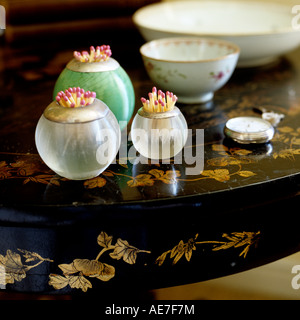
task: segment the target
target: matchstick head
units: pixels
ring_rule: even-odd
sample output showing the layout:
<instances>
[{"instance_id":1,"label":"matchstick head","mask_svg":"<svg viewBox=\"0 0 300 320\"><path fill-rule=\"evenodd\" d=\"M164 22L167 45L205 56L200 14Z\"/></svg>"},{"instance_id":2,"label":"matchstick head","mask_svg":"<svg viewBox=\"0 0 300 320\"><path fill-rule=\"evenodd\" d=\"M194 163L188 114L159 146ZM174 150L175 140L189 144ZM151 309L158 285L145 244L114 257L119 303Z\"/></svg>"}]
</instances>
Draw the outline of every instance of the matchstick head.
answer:
<instances>
[{"instance_id":1,"label":"matchstick head","mask_svg":"<svg viewBox=\"0 0 300 320\"><path fill-rule=\"evenodd\" d=\"M79 61L84 63L89 62L102 62L106 61L111 57L112 53L109 45L101 45L103 46L98 46L97 45L96 50L94 46L90 46L90 52L86 51L82 51L81 53L77 51L74 51L73 56L74 54L75 59Z\"/></svg>"},{"instance_id":2,"label":"matchstick head","mask_svg":"<svg viewBox=\"0 0 300 320\"><path fill-rule=\"evenodd\" d=\"M74 88L70 88L64 91L61 91L57 94L56 99L57 103L64 107L74 108L79 107L87 106L93 103L95 98L96 98L96 92L86 91L83 89L79 87L75 88L74 86Z\"/></svg>"},{"instance_id":3,"label":"matchstick head","mask_svg":"<svg viewBox=\"0 0 300 320\"><path fill-rule=\"evenodd\" d=\"M148 100L143 97L141 99L141 103L142 101L144 111L149 112L164 112L173 110L178 97L171 92L167 91L166 94L160 90L157 91L157 87L153 87L151 92L148 95L149 99Z\"/></svg>"}]
</instances>

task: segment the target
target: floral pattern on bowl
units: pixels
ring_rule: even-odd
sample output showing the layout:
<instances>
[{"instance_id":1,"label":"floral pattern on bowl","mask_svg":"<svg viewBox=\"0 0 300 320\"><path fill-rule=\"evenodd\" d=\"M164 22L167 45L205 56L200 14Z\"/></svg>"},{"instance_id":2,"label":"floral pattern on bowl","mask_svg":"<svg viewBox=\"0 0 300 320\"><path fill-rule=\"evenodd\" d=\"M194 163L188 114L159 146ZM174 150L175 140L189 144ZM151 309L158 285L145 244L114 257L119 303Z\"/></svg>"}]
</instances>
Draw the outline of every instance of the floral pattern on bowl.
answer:
<instances>
[{"instance_id":1,"label":"floral pattern on bowl","mask_svg":"<svg viewBox=\"0 0 300 320\"><path fill-rule=\"evenodd\" d=\"M226 71L222 71L216 72L216 73L212 71L211 73L210 71L210 74L211 78L216 79L214 80L219 81L223 79L226 74L231 72L229 68L227 68Z\"/></svg>"},{"instance_id":2,"label":"floral pattern on bowl","mask_svg":"<svg viewBox=\"0 0 300 320\"><path fill-rule=\"evenodd\" d=\"M166 83L170 82L169 81L168 79L170 78L179 77L183 80L187 79L188 77L187 75L180 72L176 69L170 70L172 69L170 69L165 72L164 72L162 68L157 66L154 64L150 62L146 64L145 67L148 73L155 73L157 78L160 79Z\"/></svg>"}]
</instances>

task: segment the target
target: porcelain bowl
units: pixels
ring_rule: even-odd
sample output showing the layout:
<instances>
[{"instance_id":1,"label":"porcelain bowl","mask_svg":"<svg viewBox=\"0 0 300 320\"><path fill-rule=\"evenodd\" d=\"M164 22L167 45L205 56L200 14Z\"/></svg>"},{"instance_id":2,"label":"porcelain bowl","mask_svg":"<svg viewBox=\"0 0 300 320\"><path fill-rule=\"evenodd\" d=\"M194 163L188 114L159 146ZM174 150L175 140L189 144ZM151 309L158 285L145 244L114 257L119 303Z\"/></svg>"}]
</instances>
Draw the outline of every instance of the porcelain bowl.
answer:
<instances>
[{"instance_id":1,"label":"porcelain bowl","mask_svg":"<svg viewBox=\"0 0 300 320\"><path fill-rule=\"evenodd\" d=\"M165 91L169 90L176 94L179 102L192 104L195 103L203 103L212 99L215 91L224 86L231 76L235 69L239 56L240 51L238 46L232 43L222 40L206 38L194 38L180 37L176 38L172 37L151 41L141 46L140 51L147 73L156 86Z\"/></svg>"},{"instance_id":2,"label":"porcelain bowl","mask_svg":"<svg viewBox=\"0 0 300 320\"><path fill-rule=\"evenodd\" d=\"M191 1L186 0L184 1L176 1L155 3L141 8L134 13L133 17L133 21L146 41L169 37L187 36L206 37L214 37L235 43L240 47L241 51L238 67L254 67L263 65L272 62L282 55L296 48L300 45L300 28L298 9L293 3L287 0L282 3L277 3L273 1L211 0Z\"/></svg>"}]
</instances>

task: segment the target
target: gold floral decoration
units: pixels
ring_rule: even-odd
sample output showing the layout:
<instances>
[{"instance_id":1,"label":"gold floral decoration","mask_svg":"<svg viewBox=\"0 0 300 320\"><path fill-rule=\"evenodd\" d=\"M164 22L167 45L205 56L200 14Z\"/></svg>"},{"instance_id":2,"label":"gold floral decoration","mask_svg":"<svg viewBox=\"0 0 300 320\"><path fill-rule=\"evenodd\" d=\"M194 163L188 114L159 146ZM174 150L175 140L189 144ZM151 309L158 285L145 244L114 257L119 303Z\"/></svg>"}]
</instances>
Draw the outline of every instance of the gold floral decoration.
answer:
<instances>
[{"instance_id":1,"label":"gold floral decoration","mask_svg":"<svg viewBox=\"0 0 300 320\"><path fill-rule=\"evenodd\" d=\"M156 265L161 266L165 261L167 256L170 255L170 259L174 259L172 263L174 266L184 255L187 261L191 261L193 251L196 251L197 246L210 244L213 245L212 251L226 250L227 249L244 247L243 251L238 255L246 258L250 248L253 245L257 245L260 233L260 231L256 232L234 232L229 235L224 233L222 237L227 239L227 241L196 241L198 237L198 233L194 238L189 239L186 243L182 240L172 249L165 252L159 256L156 260Z\"/></svg>"},{"instance_id":2,"label":"gold floral decoration","mask_svg":"<svg viewBox=\"0 0 300 320\"><path fill-rule=\"evenodd\" d=\"M0 255L0 285L12 284L16 281L19 282L26 278L27 272L32 269L37 267L37 266L46 261L53 262L53 260L43 258L39 254L25 250L19 249L18 250L21 254L14 252L10 250L6 250L6 256ZM26 260L23 263L22 258ZM33 262L37 262L34 264L29 264Z\"/></svg>"},{"instance_id":3,"label":"gold floral decoration","mask_svg":"<svg viewBox=\"0 0 300 320\"><path fill-rule=\"evenodd\" d=\"M217 153L218 157L212 158L206 161L207 166L222 167L218 169L210 170L205 169L200 173L199 177L192 179L183 179L183 181L196 181L208 179L213 179L219 182L225 182L230 180L232 176L237 175L244 178L248 178L252 177L257 174L253 172L248 170L243 170L243 165L247 165L256 162L255 158L248 157L252 154L252 151L235 147L230 149L222 144L212 144L212 151ZM231 166L237 166L237 170L232 172L228 169L223 167L228 167Z\"/></svg>"},{"instance_id":4,"label":"gold floral decoration","mask_svg":"<svg viewBox=\"0 0 300 320\"><path fill-rule=\"evenodd\" d=\"M8 178L12 176L12 173L11 173L9 168L8 167L6 162L5 161L1 161L0 164L0 180L8 179Z\"/></svg>"},{"instance_id":5,"label":"gold floral decoration","mask_svg":"<svg viewBox=\"0 0 300 320\"><path fill-rule=\"evenodd\" d=\"M285 126L277 128L277 132L273 140L276 141L284 143L287 147L273 153L273 158L275 159L279 158L286 159L292 161L296 160L295 159L295 155L300 155L300 128L294 129L288 126Z\"/></svg>"},{"instance_id":6,"label":"gold floral decoration","mask_svg":"<svg viewBox=\"0 0 300 320\"><path fill-rule=\"evenodd\" d=\"M100 177L95 177L95 178L87 180L84 182L84 186L88 189L92 189L97 187L100 188L104 186L105 186L106 182L106 180L104 178Z\"/></svg>"},{"instance_id":7,"label":"gold floral decoration","mask_svg":"<svg viewBox=\"0 0 300 320\"><path fill-rule=\"evenodd\" d=\"M166 184L173 184L177 183L178 179L177 178L181 176L180 172L177 170L165 170L167 171L156 169L151 169L145 174L140 174L136 176L131 176L114 172L110 170L107 171L102 174L108 176L122 176L128 179L127 184L130 187L136 187L153 186L156 181L160 181Z\"/></svg>"},{"instance_id":8,"label":"gold floral decoration","mask_svg":"<svg viewBox=\"0 0 300 320\"><path fill-rule=\"evenodd\" d=\"M118 239L114 245L112 244L113 236L108 236L106 232L101 232L97 239L97 244L103 248L94 260L84 259L76 259L69 264L61 264L58 266L62 271L64 275L54 274L49 274L49 285L51 285L58 290L68 286L77 289L81 289L84 293L90 288L92 288L92 284L88 278L95 278L102 281L108 281L115 276L115 267L111 265L99 261L100 257L107 251L111 250L112 252L108 255L113 259L120 260L120 259L129 264L136 264L137 253L150 253L150 251L141 250L129 244L126 240Z\"/></svg>"},{"instance_id":9,"label":"gold floral decoration","mask_svg":"<svg viewBox=\"0 0 300 320\"><path fill-rule=\"evenodd\" d=\"M55 174L49 169L45 169L45 167L41 161L36 159L32 158L25 157L25 158L9 164L5 161L0 161L0 180L13 179L22 179L24 185L30 182L46 184L46 185L50 184L60 186L60 181L67 181L68 179L61 177L53 175Z\"/></svg>"},{"instance_id":10,"label":"gold floral decoration","mask_svg":"<svg viewBox=\"0 0 300 320\"><path fill-rule=\"evenodd\" d=\"M53 273L49 274L49 285L54 287L54 289L59 290L68 286L73 289L78 289L85 292L93 287L91 280L96 279L106 282L110 280L115 276L116 270L114 266L100 260L105 252L110 251L109 256L111 259L120 260L130 265L136 264L138 254L143 253L151 254L151 251L141 250L129 244L128 241L118 238L113 245L113 237L102 231L97 238L97 244L102 248L95 259L75 259L70 263L57 265L62 272L62 275ZM224 241L197 241L198 234L191 238L186 242L182 240L174 247L160 255L155 261L158 266L162 266L168 255L173 259L172 265L177 264L182 257L185 257L186 261L190 261L198 246L212 245L212 251L227 250L233 248L243 248L239 256L246 258L250 248L257 245L261 231L257 232L234 232L230 234L223 234ZM8 249L5 255L0 255L0 285L14 284L15 282L19 282L26 278L27 272L45 262L55 262L48 258L44 258L36 252L20 249L16 253Z\"/></svg>"}]
</instances>

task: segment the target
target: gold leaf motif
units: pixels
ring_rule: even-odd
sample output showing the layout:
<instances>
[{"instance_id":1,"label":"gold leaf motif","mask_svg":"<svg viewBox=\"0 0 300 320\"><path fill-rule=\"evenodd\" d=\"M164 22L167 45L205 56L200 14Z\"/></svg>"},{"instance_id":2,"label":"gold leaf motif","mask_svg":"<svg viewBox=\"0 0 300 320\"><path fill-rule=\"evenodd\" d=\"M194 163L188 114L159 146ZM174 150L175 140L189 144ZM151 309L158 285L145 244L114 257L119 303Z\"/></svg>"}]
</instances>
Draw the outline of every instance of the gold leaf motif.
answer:
<instances>
[{"instance_id":1,"label":"gold leaf motif","mask_svg":"<svg viewBox=\"0 0 300 320\"><path fill-rule=\"evenodd\" d=\"M299 136L300 132L300 128L294 129L290 127L286 126L284 127L279 127L276 134L275 133L274 139L275 141L279 141L289 145L290 149L294 144L296 145L300 145L300 140ZM278 155L275 156L274 159L278 158ZM293 160L295 159L289 158L286 159Z\"/></svg>"},{"instance_id":2,"label":"gold leaf motif","mask_svg":"<svg viewBox=\"0 0 300 320\"><path fill-rule=\"evenodd\" d=\"M171 250L170 257L171 258L175 257L174 262L173 260L173 264L176 264L182 256L184 253L184 242L181 240L177 246L176 246Z\"/></svg>"},{"instance_id":3,"label":"gold leaf motif","mask_svg":"<svg viewBox=\"0 0 300 320\"><path fill-rule=\"evenodd\" d=\"M21 256L18 254L7 249L6 256L0 255L0 266L4 267L0 269L1 277L1 283L4 284L10 283L14 283L14 281L20 281L26 277L26 272L29 268L23 264L21 260Z\"/></svg>"},{"instance_id":4,"label":"gold leaf motif","mask_svg":"<svg viewBox=\"0 0 300 320\"><path fill-rule=\"evenodd\" d=\"M103 171L101 175L108 176L108 177L112 177L115 175L113 173L108 171L104 171L104 173Z\"/></svg>"},{"instance_id":5,"label":"gold leaf motif","mask_svg":"<svg viewBox=\"0 0 300 320\"><path fill-rule=\"evenodd\" d=\"M105 263L103 263L103 267L102 270L99 275L96 276L97 279L104 281L108 281L112 278L114 277L115 273L115 268L112 266Z\"/></svg>"},{"instance_id":6,"label":"gold leaf motif","mask_svg":"<svg viewBox=\"0 0 300 320\"><path fill-rule=\"evenodd\" d=\"M240 256L244 256L245 258L248 252L249 252L250 246L251 245L249 245L245 247L243 251L238 255Z\"/></svg>"},{"instance_id":7,"label":"gold leaf motif","mask_svg":"<svg viewBox=\"0 0 300 320\"><path fill-rule=\"evenodd\" d=\"M69 286L72 288L80 289L84 292L87 292L88 288L92 288L92 285L90 281L81 275L77 275L79 276L67 276Z\"/></svg>"},{"instance_id":8,"label":"gold leaf motif","mask_svg":"<svg viewBox=\"0 0 300 320\"><path fill-rule=\"evenodd\" d=\"M248 157L239 157L238 160L239 164L250 164L255 162L255 160Z\"/></svg>"},{"instance_id":9,"label":"gold leaf motif","mask_svg":"<svg viewBox=\"0 0 300 320\"><path fill-rule=\"evenodd\" d=\"M239 163L235 158L231 157L221 157L217 158L212 158L207 160L207 164L213 166L223 167L227 166L231 164L234 164Z\"/></svg>"},{"instance_id":10,"label":"gold leaf motif","mask_svg":"<svg viewBox=\"0 0 300 320\"><path fill-rule=\"evenodd\" d=\"M227 147L223 145L219 145L213 144L212 146L212 150L215 151L220 152L224 152L228 151L228 147Z\"/></svg>"},{"instance_id":11,"label":"gold leaf motif","mask_svg":"<svg viewBox=\"0 0 300 320\"><path fill-rule=\"evenodd\" d=\"M300 138L296 138L298 139L293 139L292 142L293 144L300 145Z\"/></svg>"},{"instance_id":12,"label":"gold leaf motif","mask_svg":"<svg viewBox=\"0 0 300 320\"><path fill-rule=\"evenodd\" d=\"M151 175L147 174L141 174L137 176L132 178L131 180L127 182L127 185L130 187L147 186L153 186L154 182Z\"/></svg>"},{"instance_id":13,"label":"gold leaf motif","mask_svg":"<svg viewBox=\"0 0 300 320\"><path fill-rule=\"evenodd\" d=\"M235 155L244 156L252 153L252 151L244 149L236 148L231 148L230 150L231 154Z\"/></svg>"},{"instance_id":14,"label":"gold leaf motif","mask_svg":"<svg viewBox=\"0 0 300 320\"><path fill-rule=\"evenodd\" d=\"M149 251L140 250L128 244L128 242L119 238L114 246L112 243L113 236L108 236L107 233L102 231L97 238L97 243L103 248L96 258L95 260L83 259L75 259L71 264L60 264L58 267L63 271L63 276L55 274L49 274L49 285L51 285L58 290L63 288L68 285L72 288L80 289L85 292L90 288L92 288L92 283L85 277L95 278L104 281L108 281L115 276L115 267L99 261L100 257L108 250L114 250L110 254L111 258L119 260L123 258L124 261L129 264L133 264L136 262L137 254L141 252L150 253Z\"/></svg>"},{"instance_id":15,"label":"gold leaf motif","mask_svg":"<svg viewBox=\"0 0 300 320\"><path fill-rule=\"evenodd\" d=\"M217 247L215 247L211 250L214 251L225 250L235 246L236 240L233 240L229 242L226 242Z\"/></svg>"},{"instance_id":16,"label":"gold leaf motif","mask_svg":"<svg viewBox=\"0 0 300 320\"><path fill-rule=\"evenodd\" d=\"M22 281L26 276L26 272L31 269L36 267L40 264L46 261L52 262L52 260L42 258L39 254L25 250L17 249L24 254L22 255L26 260L26 262L30 262L38 260L38 262L34 265L26 265L22 263L21 255L8 249L5 256L0 255L0 284L4 285L9 283L11 284L17 281Z\"/></svg>"},{"instance_id":17,"label":"gold leaf motif","mask_svg":"<svg viewBox=\"0 0 300 320\"><path fill-rule=\"evenodd\" d=\"M164 262L169 252L167 251L165 252L156 259L156 264L158 264L158 266L161 266Z\"/></svg>"},{"instance_id":18,"label":"gold leaf motif","mask_svg":"<svg viewBox=\"0 0 300 320\"><path fill-rule=\"evenodd\" d=\"M157 179L158 179L163 176L164 176L164 172L163 170L153 169L148 172L155 177Z\"/></svg>"},{"instance_id":19,"label":"gold leaf motif","mask_svg":"<svg viewBox=\"0 0 300 320\"><path fill-rule=\"evenodd\" d=\"M109 248L111 247L111 243L113 238L112 236L108 236L107 233L106 233L102 231L98 237L97 238L97 243L101 246L105 248Z\"/></svg>"},{"instance_id":20,"label":"gold leaf motif","mask_svg":"<svg viewBox=\"0 0 300 320\"><path fill-rule=\"evenodd\" d=\"M50 274L49 276L50 280L49 280L48 284L51 285L57 290L61 289L69 285L69 282L70 276L67 276L67 277L56 274Z\"/></svg>"},{"instance_id":21,"label":"gold leaf motif","mask_svg":"<svg viewBox=\"0 0 300 320\"><path fill-rule=\"evenodd\" d=\"M7 165L8 164L4 161L0 161L0 168L6 167Z\"/></svg>"},{"instance_id":22,"label":"gold leaf motif","mask_svg":"<svg viewBox=\"0 0 300 320\"><path fill-rule=\"evenodd\" d=\"M243 163L243 159L239 158L229 157L228 160L228 164L231 165L239 165Z\"/></svg>"},{"instance_id":23,"label":"gold leaf motif","mask_svg":"<svg viewBox=\"0 0 300 320\"><path fill-rule=\"evenodd\" d=\"M120 260L122 257L124 261L129 264L133 264L136 262L137 254L140 250L135 247L131 246L126 240L123 240L119 238L116 243L114 251L111 254L110 252L110 256L114 259Z\"/></svg>"},{"instance_id":24,"label":"gold leaf motif","mask_svg":"<svg viewBox=\"0 0 300 320\"><path fill-rule=\"evenodd\" d=\"M294 150L292 149L287 149L283 150L278 151L280 152L276 152L273 154L273 158L276 159L279 157L283 159L294 160L295 160L294 155Z\"/></svg>"},{"instance_id":25,"label":"gold leaf motif","mask_svg":"<svg viewBox=\"0 0 300 320\"><path fill-rule=\"evenodd\" d=\"M74 267L75 269L83 274L83 275L92 277L96 277L100 275L103 269L104 268L103 263L100 262L95 260L81 259L76 259L73 261Z\"/></svg>"},{"instance_id":26,"label":"gold leaf motif","mask_svg":"<svg viewBox=\"0 0 300 320\"><path fill-rule=\"evenodd\" d=\"M54 261L46 258L47 259L45 259L41 257L38 253L32 252L31 252L27 250L18 249L18 251L22 252L23 253L23 257L26 259L25 262L31 262L39 260L40 261L47 261L52 262Z\"/></svg>"},{"instance_id":27,"label":"gold leaf motif","mask_svg":"<svg viewBox=\"0 0 300 320\"><path fill-rule=\"evenodd\" d=\"M207 176L208 177L216 180L220 182L224 182L230 180L230 174L228 170L226 169L217 169L215 170L204 170L202 173L203 176Z\"/></svg>"},{"instance_id":28,"label":"gold leaf motif","mask_svg":"<svg viewBox=\"0 0 300 320\"><path fill-rule=\"evenodd\" d=\"M11 176L13 175L10 172L10 168L8 167L6 162L5 161L1 161L0 164L0 180L6 179Z\"/></svg>"},{"instance_id":29,"label":"gold leaf motif","mask_svg":"<svg viewBox=\"0 0 300 320\"><path fill-rule=\"evenodd\" d=\"M245 248L240 255L241 257L243 254L244 258L245 258L249 250L250 246L254 244L256 245L258 240L257 236L261 233L259 232L235 232L230 235L226 234L223 234L223 238L224 237L230 241L218 247L211 249L214 251L231 248L232 247L236 248L247 245L246 246Z\"/></svg>"},{"instance_id":30,"label":"gold leaf motif","mask_svg":"<svg viewBox=\"0 0 300 320\"><path fill-rule=\"evenodd\" d=\"M58 179L55 179L54 180L52 175L38 175L34 177L30 177L25 180L24 181L23 183L25 184L29 182L30 181L38 183L40 183L48 185L49 183L60 186ZM52 180L53 178L53 181L50 180Z\"/></svg>"},{"instance_id":31,"label":"gold leaf motif","mask_svg":"<svg viewBox=\"0 0 300 320\"><path fill-rule=\"evenodd\" d=\"M52 178L49 182L49 184L57 186L60 186L60 179L61 181L65 181L69 180L66 178L58 178L52 177Z\"/></svg>"},{"instance_id":32,"label":"gold leaf motif","mask_svg":"<svg viewBox=\"0 0 300 320\"><path fill-rule=\"evenodd\" d=\"M250 177L257 175L251 171L240 171L238 174L243 177L247 177L245 178Z\"/></svg>"},{"instance_id":33,"label":"gold leaf motif","mask_svg":"<svg viewBox=\"0 0 300 320\"><path fill-rule=\"evenodd\" d=\"M73 274L78 272L78 271L75 267L73 263L69 264L60 264L58 267L62 270L64 275L68 275Z\"/></svg>"},{"instance_id":34,"label":"gold leaf motif","mask_svg":"<svg viewBox=\"0 0 300 320\"><path fill-rule=\"evenodd\" d=\"M159 180L160 180L167 184L173 184L177 183L177 177L180 177L180 172L178 170L172 171L173 170L169 170L167 171L166 171L165 175L160 178Z\"/></svg>"},{"instance_id":35,"label":"gold leaf motif","mask_svg":"<svg viewBox=\"0 0 300 320\"><path fill-rule=\"evenodd\" d=\"M62 264L58 267L63 271L64 276L53 274L48 275L50 279L49 284L51 285L56 289L61 289L68 285L72 288L80 289L85 292L86 292L88 288L92 288L91 282L83 276L100 279L98 280L108 281L115 276L115 269L114 267L96 260L82 259L76 259L70 264Z\"/></svg>"},{"instance_id":36,"label":"gold leaf motif","mask_svg":"<svg viewBox=\"0 0 300 320\"><path fill-rule=\"evenodd\" d=\"M23 264L21 260L21 256L20 255L16 253L11 251L12 250L7 250L6 255L7 256L0 255L0 261L1 265L5 267L6 271L11 272L17 273L21 273L23 274L26 268Z\"/></svg>"},{"instance_id":37,"label":"gold leaf motif","mask_svg":"<svg viewBox=\"0 0 300 320\"><path fill-rule=\"evenodd\" d=\"M294 137L295 137L299 136L299 132L297 131L292 131L294 132L290 132L289 134Z\"/></svg>"},{"instance_id":38,"label":"gold leaf motif","mask_svg":"<svg viewBox=\"0 0 300 320\"><path fill-rule=\"evenodd\" d=\"M196 250L196 245L203 245L212 244L213 246L212 251L226 250L232 248L238 248L244 246L246 246L240 254L239 256L243 256L245 259L251 245L255 245L256 247L259 237L260 231L257 232L235 232L230 235L224 233L223 236L229 241L204 241L196 242L198 234L193 238L189 239L187 243L185 243L181 240L177 246L170 250L163 253L157 258L155 263L161 266L165 261L168 254L170 254L170 259L174 258L172 265L177 263L181 258L184 254L187 261L191 260L193 250Z\"/></svg>"},{"instance_id":39,"label":"gold leaf motif","mask_svg":"<svg viewBox=\"0 0 300 320\"><path fill-rule=\"evenodd\" d=\"M186 244L181 240L178 245L173 248L171 252L170 257L171 258L175 257L173 263L174 264L176 264L184 254L186 258L187 261L191 261L190 260L192 256L192 251L195 250L196 250L196 248L194 244L194 239L189 239L187 243Z\"/></svg>"},{"instance_id":40,"label":"gold leaf motif","mask_svg":"<svg viewBox=\"0 0 300 320\"><path fill-rule=\"evenodd\" d=\"M103 253L108 250L115 250L109 255L113 258L118 260L122 258L126 262L133 265L136 261L137 253L142 252L149 252L141 250L129 245L128 242L118 238L116 245L112 245L112 236L108 236L106 232L101 232L97 238L97 243L103 248L95 260L83 259L75 259L72 263L59 265L59 268L63 271L64 277L53 274L51 274L49 284L54 286L54 288L59 289L68 285L72 288L82 289L84 292L93 285L84 276L98 279L102 281L108 281L115 276L115 269L113 266L97 261Z\"/></svg>"},{"instance_id":41,"label":"gold leaf motif","mask_svg":"<svg viewBox=\"0 0 300 320\"><path fill-rule=\"evenodd\" d=\"M185 255L186 260L189 261L191 260L193 250L196 250L195 242L196 238L197 240L198 234L196 234L195 238L193 238L189 239L187 243L185 243L181 240L178 245L173 248L173 249L166 252L165 252L157 258L155 263L161 266L164 262L166 258L167 254L171 253L170 254L170 259L174 258L172 265L173 264L174 265L180 260L183 255Z\"/></svg>"},{"instance_id":42,"label":"gold leaf motif","mask_svg":"<svg viewBox=\"0 0 300 320\"><path fill-rule=\"evenodd\" d=\"M100 177L96 177L85 181L84 184L84 186L88 189L99 188L103 187L106 183L106 180L104 178Z\"/></svg>"},{"instance_id":43,"label":"gold leaf motif","mask_svg":"<svg viewBox=\"0 0 300 320\"><path fill-rule=\"evenodd\" d=\"M11 167L17 169L17 175L22 176L30 176L39 171L39 166L36 162L29 160L21 160L11 164Z\"/></svg>"},{"instance_id":44,"label":"gold leaf motif","mask_svg":"<svg viewBox=\"0 0 300 320\"><path fill-rule=\"evenodd\" d=\"M156 179L161 181L165 183L166 184L173 184L177 183L177 177L180 177L180 173L178 170L172 171L174 170L169 170L164 173L164 171L160 170L158 170L154 169L154 170L150 170L149 173L153 174L153 171L155 171L156 177ZM158 174L157 176L157 172L160 172L159 176Z\"/></svg>"}]
</instances>

